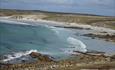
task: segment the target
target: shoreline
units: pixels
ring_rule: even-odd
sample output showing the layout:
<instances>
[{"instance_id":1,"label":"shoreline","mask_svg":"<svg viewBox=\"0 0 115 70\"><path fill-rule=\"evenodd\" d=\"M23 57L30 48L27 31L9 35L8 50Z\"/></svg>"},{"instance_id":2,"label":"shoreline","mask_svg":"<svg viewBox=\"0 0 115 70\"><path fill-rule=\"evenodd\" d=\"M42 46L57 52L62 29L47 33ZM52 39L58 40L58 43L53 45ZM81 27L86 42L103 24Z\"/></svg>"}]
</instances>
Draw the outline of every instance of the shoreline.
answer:
<instances>
[{"instance_id":1,"label":"shoreline","mask_svg":"<svg viewBox=\"0 0 115 70\"><path fill-rule=\"evenodd\" d=\"M58 22L58 21L44 20L44 19L37 19L37 20L33 19L32 18L30 19L23 18L23 19L15 19L15 18L5 17L5 20L14 21L15 22L15 21L22 22L18 24L21 24L22 23L22 24L25 23L25 24L30 24L30 25L33 24L33 25L39 24L39 22L42 22L44 24L50 25L55 27L62 27L63 28L65 27L65 28L69 28L70 27L70 28L75 28L76 27L76 28L78 27L78 28L81 28L82 29L83 28L83 29L89 29L89 30L91 29L91 30L99 31L99 32L108 32L108 33L115 33L115 30L110 28L105 28L105 27L91 26L91 25L87 25L87 24L80 24L80 23ZM4 20L4 18L3 17L0 17L0 19L3 19ZM34 22L34 23L31 23L31 24L26 22ZM35 23L37 23L35 24ZM1 21L1 20L0 20Z\"/></svg>"},{"instance_id":2,"label":"shoreline","mask_svg":"<svg viewBox=\"0 0 115 70\"><path fill-rule=\"evenodd\" d=\"M76 69L74 70L78 69L79 70L84 69L88 69L88 70L96 68L94 69L115 69L115 60L114 56L112 59L113 59L111 62L111 57L113 56L109 56L109 57L102 54L100 55L92 55L92 52L89 56L89 53L88 55L85 53L81 54L83 53L80 53L80 61L78 62L76 62L78 55L73 55L76 56L72 61L72 58L71 58L67 60L56 62L38 62L32 63L22 64L24 63L20 64L7 64L4 66L3 64L3 67L1 63L0 65L0 69L8 70L10 69L19 70L17 69L23 70L28 70L26 69L34 70L38 70L36 69L42 70L46 69L45 70L51 69L54 70L58 69L57 70L69 69L72 70ZM101 30L106 30L105 31L107 30L107 33L114 34L114 32L115 30L110 30L112 29L108 30L109 29L103 28L105 29L101 28L98 29L98 27L93 27L89 25L80 25L75 23L71 23L69 26L68 23L63 22L51 21L47 20L43 20L41 19L36 21L34 20L22 20L22 19L20 20L7 18L4 20L3 21L7 20L9 20L5 22L7 22L11 21L11 25L13 21L14 25L16 21L17 24L31 25L35 25L33 26L39 25L39 22L46 22L42 24L45 25L50 25L55 27L56 26L61 26L62 28L65 27L78 27L82 28L86 30L86 28L92 28L91 31L94 28L94 30L96 30L100 32L104 32ZM36 22L34 23L26 23L28 22ZM1 21L3 20L0 20ZM58 25L59 24L61 25ZM39 59L39 56L38 57Z\"/></svg>"},{"instance_id":3,"label":"shoreline","mask_svg":"<svg viewBox=\"0 0 115 70\"><path fill-rule=\"evenodd\" d=\"M104 39L106 41L115 42L114 38L115 40L115 30L110 28L101 27L84 24L76 23L63 22L55 21L41 19L37 19L29 18L28 20L28 17L22 18L20 19L12 18L12 16L8 16L10 17L7 16L5 17L0 17L0 19L3 19L1 20L0 21L10 22L16 24L32 25L34 26L41 25L45 25L57 27L62 28L76 29L85 30L91 30L97 33L90 32L92 33L85 34L82 36L91 37L93 40L93 38L97 38ZM93 35L90 35L91 34Z\"/></svg>"},{"instance_id":4,"label":"shoreline","mask_svg":"<svg viewBox=\"0 0 115 70\"><path fill-rule=\"evenodd\" d=\"M95 69L109 69L107 70L111 69L115 69L115 57L114 55L112 56L99 55L87 54L78 52L80 53L79 55L75 55L74 59L71 58L71 59L56 61L54 61L50 59L45 55L41 55L40 53L32 52L30 55L33 57L35 57L39 59L41 59L41 61L38 60L38 61L31 63L26 63L12 64L8 64L0 63L0 69L7 70L13 70L11 69L16 70L20 70L18 69L23 70L28 70L26 69L33 70L50 70L48 69L55 70L55 69L59 70L68 69L66 70L70 69L68 70L74 70L79 69L77 70L86 69L90 70ZM32 54L33 53L35 54ZM47 59L44 59L45 58ZM81 59L78 59L79 58Z\"/></svg>"}]
</instances>

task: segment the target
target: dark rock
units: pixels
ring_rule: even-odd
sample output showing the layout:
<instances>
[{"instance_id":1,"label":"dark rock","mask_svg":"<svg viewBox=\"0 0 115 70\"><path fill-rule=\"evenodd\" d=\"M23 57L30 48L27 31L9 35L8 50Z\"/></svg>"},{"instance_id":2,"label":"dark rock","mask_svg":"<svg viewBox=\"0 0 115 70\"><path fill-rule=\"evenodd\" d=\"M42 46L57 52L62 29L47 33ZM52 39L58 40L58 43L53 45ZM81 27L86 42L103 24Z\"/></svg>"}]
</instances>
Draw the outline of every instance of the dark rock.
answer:
<instances>
[{"instance_id":1,"label":"dark rock","mask_svg":"<svg viewBox=\"0 0 115 70\"><path fill-rule=\"evenodd\" d=\"M115 55L112 55L111 57L111 61L115 61Z\"/></svg>"},{"instance_id":2,"label":"dark rock","mask_svg":"<svg viewBox=\"0 0 115 70\"><path fill-rule=\"evenodd\" d=\"M25 63L26 61L27 60L22 60L22 63Z\"/></svg>"},{"instance_id":3,"label":"dark rock","mask_svg":"<svg viewBox=\"0 0 115 70\"><path fill-rule=\"evenodd\" d=\"M0 60L7 59L7 56L1 56L0 54Z\"/></svg>"},{"instance_id":4,"label":"dark rock","mask_svg":"<svg viewBox=\"0 0 115 70\"><path fill-rule=\"evenodd\" d=\"M53 60L47 55L43 55L39 53L35 52L33 52L29 55L33 58L37 58L39 60L37 61L46 62L51 62L55 60Z\"/></svg>"},{"instance_id":5,"label":"dark rock","mask_svg":"<svg viewBox=\"0 0 115 70\"><path fill-rule=\"evenodd\" d=\"M97 62L101 62L110 61L110 57L105 55L104 56L104 52L94 52L96 51L92 52L88 52L84 53L85 52L73 51L80 54L77 54L78 61L81 62L95 62L93 61Z\"/></svg>"},{"instance_id":6,"label":"dark rock","mask_svg":"<svg viewBox=\"0 0 115 70\"><path fill-rule=\"evenodd\" d=\"M85 34L82 36L91 37L92 39L96 38L105 39L106 41L110 41L115 42L115 35L107 34L102 34L96 33L98 34L92 33L88 33L90 34Z\"/></svg>"},{"instance_id":7,"label":"dark rock","mask_svg":"<svg viewBox=\"0 0 115 70\"><path fill-rule=\"evenodd\" d=\"M36 57L41 56L41 54L36 52L33 52L29 55L33 58L38 58Z\"/></svg>"}]
</instances>

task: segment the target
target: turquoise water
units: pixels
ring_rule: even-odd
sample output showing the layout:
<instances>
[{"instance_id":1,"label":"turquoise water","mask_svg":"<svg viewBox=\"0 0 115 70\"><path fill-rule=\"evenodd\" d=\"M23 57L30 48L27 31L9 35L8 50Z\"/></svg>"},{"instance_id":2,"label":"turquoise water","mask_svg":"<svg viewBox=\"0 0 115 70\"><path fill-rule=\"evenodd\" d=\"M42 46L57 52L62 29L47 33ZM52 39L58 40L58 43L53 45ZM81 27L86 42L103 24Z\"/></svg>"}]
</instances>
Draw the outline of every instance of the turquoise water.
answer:
<instances>
[{"instance_id":1,"label":"turquoise water","mask_svg":"<svg viewBox=\"0 0 115 70\"><path fill-rule=\"evenodd\" d=\"M18 22L12 23L14 22L2 22L4 21L0 22L0 57L3 56L8 56L2 61L11 61L11 63L13 63L17 62L17 60L13 61L15 59L16 59L20 60L17 58L24 59L33 60L29 57L29 59L27 55L31 53L32 52L39 52L46 55L49 55L57 59L64 59L70 56L75 50L85 52L87 51L87 49L99 51L106 52L108 54L115 54L115 44L110 42L107 42L103 40L97 39L90 39L92 38L81 36L84 34L86 34L90 32L90 30L82 30L59 28L47 25L46 24L42 25L32 25L32 23L31 21L30 23L26 22L29 24L31 24L31 25L20 24ZM19 24L15 24L16 23L17 23Z\"/></svg>"},{"instance_id":2,"label":"turquoise water","mask_svg":"<svg viewBox=\"0 0 115 70\"><path fill-rule=\"evenodd\" d=\"M66 42L65 42L58 38L58 37L54 31L47 27L43 26L39 26L23 25L19 25L7 24L1 23L0 26L0 51L1 49L0 54L4 54L7 53L5 54L12 52L24 51L26 50L37 49L38 51L42 51L40 50L47 52L45 51L49 50L53 52L54 50L52 49L56 48L54 49L68 46L66 44ZM59 51L59 49L56 50Z\"/></svg>"},{"instance_id":3,"label":"turquoise water","mask_svg":"<svg viewBox=\"0 0 115 70\"><path fill-rule=\"evenodd\" d=\"M12 61L12 59L27 55L27 54L31 54L29 53L36 51L41 53L44 54L52 56L56 58L64 58L70 55L69 52L73 53L71 51L76 49L77 50L86 52L84 51L86 51L85 47L86 48L85 44L84 44L78 40L73 38L74 37L71 37L70 33L67 32L62 29L61 30L57 28L46 25L39 25L35 26L31 25L15 24L11 24L4 22L0 22L0 56L6 55L6 57L7 55L9 60L11 59ZM70 47L76 47L73 49L71 49ZM79 43L77 43L75 44L74 41ZM68 50L64 50L67 49L68 49L69 47L70 49Z\"/></svg>"}]
</instances>

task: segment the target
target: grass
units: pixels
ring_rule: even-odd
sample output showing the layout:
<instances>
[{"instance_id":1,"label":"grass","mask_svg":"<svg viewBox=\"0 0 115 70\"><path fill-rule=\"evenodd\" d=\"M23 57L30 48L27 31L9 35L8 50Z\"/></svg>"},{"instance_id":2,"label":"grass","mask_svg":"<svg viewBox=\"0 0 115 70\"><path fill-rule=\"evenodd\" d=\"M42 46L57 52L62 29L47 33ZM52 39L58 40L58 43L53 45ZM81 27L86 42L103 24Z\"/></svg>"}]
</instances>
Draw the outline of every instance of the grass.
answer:
<instances>
[{"instance_id":1,"label":"grass","mask_svg":"<svg viewBox=\"0 0 115 70\"><path fill-rule=\"evenodd\" d=\"M53 14L49 15L46 15L48 16L42 19L49 20L50 20L62 22L76 23L85 24L87 24L95 26L106 27L110 28L115 29L115 18L113 17L109 17L95 16L87 16L83 15L85 16L81 15L59 15L61 14L55 15L56 14L52 15Z\"/></svg>"},{"instance_id":2,"label":"grass","mask_svg":"<svg viewBox=\"0 0 115 70\"><path fill-rule=\"evenodd\" d=\"M14 10L0 9L0 15L3 16L9 16L16 15L14 16L18 15L16 16L23 15L37 15L35 16L40 17L40 15L44 15L46 16L41 18L41 19L48 20L56 21L63 22L76 23L83 24L87 24L95 26L105 27L113 29L115 29L115 17L100 16L93 15L83 14L78 14L72 13L74 14L70 13L69 14L65 13L61 13L53 12L42 11L28 10Z\"/></svg>"}]
</instances>

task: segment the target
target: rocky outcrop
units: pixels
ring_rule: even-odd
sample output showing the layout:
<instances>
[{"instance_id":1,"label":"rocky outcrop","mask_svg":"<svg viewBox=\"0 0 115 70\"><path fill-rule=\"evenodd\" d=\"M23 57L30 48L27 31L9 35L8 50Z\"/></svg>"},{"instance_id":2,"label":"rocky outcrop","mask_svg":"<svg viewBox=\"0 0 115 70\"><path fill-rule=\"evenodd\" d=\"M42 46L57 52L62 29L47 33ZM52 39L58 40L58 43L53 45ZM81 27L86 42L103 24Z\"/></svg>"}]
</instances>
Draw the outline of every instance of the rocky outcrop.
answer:
<instances>
[{"instance_id":1,"label":"rocky outcrop","mask_svg":"<svg viewBox=\"0 0 115 70\"><path fill-rule=\"evenodd\" d=\"M79 61L81 62L78 62L74 61L77 60L75 56L75 59L75 60L69 60L55 62L51 62L54 61L50 59L47 55L43 55L39 53L35 52L33 52L29 55L33 58L37 58L39 61L40 62L30 63L14 64L0 64L0 70L75 70L88 69L88 70L92 69L90 70L95 69L97 70L100 69L98 70L103 69L108 69L106 70L112 69L114 70L115 66L115 61L111 61L113 62L107 60L108 57L104 55L95 55L84 53L86 54L82 53L76 57L80 56L78 57L80 58ZM115 56L112 56L110 57L114 59Z\"/></svg>"},{"instance_id":2,"label":"rocky outcrop","mask_svg":"<svg viewBox=\"0 0 115 70\"><path fill-rule=\"evenodd\" d=\"M33 52L29 55L33 58L37 58L39 62L53 62L55 60L51 59L48 55L43 55L39 53L35 52Z\"/></svg>"},{"instance_id":3,"label":"rocky outcrop","mask_svg":"<svg viewBox=\"0 0 115 70\"><path fill-rule=\"evenodd\" d=\"M112 55L111 57L111 61L115 61L115 55Z\"/></svg>"},{"instance_id":4,"label":"rocky outcrop","mask_svg":"<svg viewBox=\"0 0 115 70\"><path fill-rule=\"evenodd\" d=\"M84 52L75 51L77 54L74 55L78 56L75 58L79 59L76 61L81 62L107 62L111 61L111 58L108 56L104 55L104 53L102 52L90 52L82 53ZM79 53L80 54L78 54L78 53Z\"/></svg>"},{"instance_id":5,"label":"rocky outcrop","mask_svg":"<svg viewBox=\"0 0 115 70\"><path fill-rule=\"evenodd\" d=\"M71 62L67 63L69 62L55 63L54 62L52 63L53 62L47 63L43 62L45 63L37 63L23 64L18 64L8 65L4 67L1 67L0 70L83 70L81 69L91 70L89 69L93 70L91 69L102 70L100 69L105 70L105 69L108 70L114 70L115 68L115 62L102 62L104 63L100 62L88 63L69 63Z\"/></svg>"},{"instance_id":6,"label":"rocky outcrop","mask_svg":"<svg viewBox=\"0 0 115 70\"><path fill-rule=\"evenodd\" d=\"M110 57L107 57L103 55L86 55L83 54L78 56L79 57L79 61L86 62L103 62L110 61Z\"/></svg>"},{"instance_id":7,"label":"rocky outcrop","mask_svg":"<svg viewBox=\"0 0 115 70\"><path fill-rule=\"evenodd\" d=\"M106 40L106 41L110 41L115 42L115 34L111 34L105 33L107 34L103 33L91 33L87 34L82 35L84 36L91 37L92 39L96 38L100 38Z\"/></svg>"}]
</instances>

